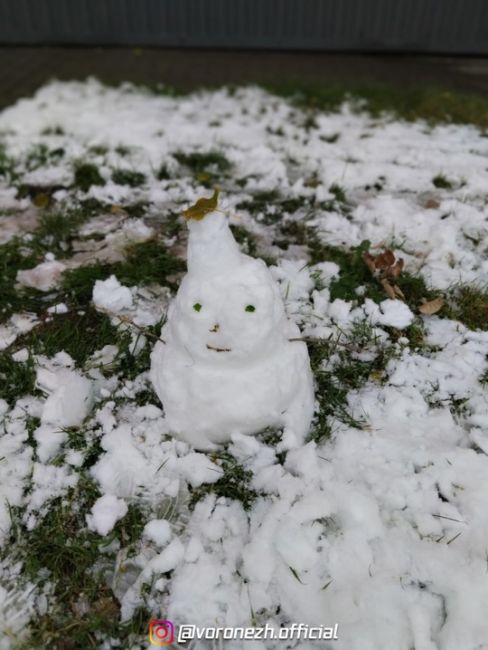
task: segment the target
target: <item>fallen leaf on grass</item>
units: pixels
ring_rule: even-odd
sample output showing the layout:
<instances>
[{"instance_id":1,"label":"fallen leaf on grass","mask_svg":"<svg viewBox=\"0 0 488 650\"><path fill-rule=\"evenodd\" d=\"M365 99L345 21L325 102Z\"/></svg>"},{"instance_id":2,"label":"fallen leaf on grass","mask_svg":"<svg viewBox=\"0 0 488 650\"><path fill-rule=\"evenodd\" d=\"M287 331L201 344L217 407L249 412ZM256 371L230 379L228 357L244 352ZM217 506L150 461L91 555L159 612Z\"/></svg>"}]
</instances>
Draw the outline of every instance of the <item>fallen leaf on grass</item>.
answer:
<instances>
[{"instance_id":1,"label":"fallen leaf on grass","mask_svg":"<svg viewBox=\"0 0 488 650\"><path fill-rule=\"evenodd\" d=\"M425 315L432 315L438 312L442 308L445 303L445 298L439 297L429 301L423 302L419 307L419 312Z\"/></svg>"},{"instance_id":2,"label":"fallen leaf on grass","mask_svg":"<svg viewBox=\"0 0 488 650\"><path fill-rule=\"evenodd\" d=\"M123 207L119 205L111 205L110 210L111 214L118 215L125 215L127 214Z\"/></svg>"},{"instance_id":3,"label":"fallen leaf on grass","mask_svg":"<svg viewBox=\"0 0 488 650\"><path fill-rule=\"evenodd\" d=\"M387 269L388 277L394 279L398 278L401 274L402 271L404 267L404 261L401 257L392 265Z\"/></svg>"},{"instance_id":4,"label":"fallen leaf on grass","mask_svg":"<svg viewBox=\"0 0 488 650\"><path fill-rule=\"evenodd\" d=\"M395 279L399 277L404 267L404 260L400 257L397 261L394 254L390 249L386 249L384 252L376 256L374 256L368 251L363 252L363 260L371 272L376 276L380 278Z\"/></svg>"},{"instance_id":5,"label":"fallen leaf on grass","mask_svg":"<svg viewBox=\"0 0 488 650\"><path fill-rule=\"evenodd\" d=\"M376 256L374 260L375 268L378 270L385 271L391 267L395 262L395 257L393 253L390 249L386 249L384 252Z\"/></svg>"},{"instance_id":6,"label":"fallen leaf on grass","mask_svg":"<svg viewBox=\"0 0 488 650\"><path fill-rule=\"evenodd\" d=\"M370 251L365 251L362 256L365 263L368 268L371 272L371 273L375 274L376 272L375 258L368 252Z\"/></svg>"},{"instance_id":7,"label":"fallen leaf on grass","mask_svg":"<svg viewBox=\"0 0 488 650\"><path fill-rule=\"evenodd\" d=\"M388 297L391 299L396 299L397 295L394 288L385 277L384 279L380 279L380 283Z\"/></svg>"},{"instance_id":8,"label":"fallen leaf on grass","mask_svg":"<svg viewBox=\"0 0 488 650\"><path fill-rule=\"evenodd\" d=\"M211 179L211 175L208 173L204 172L200 172L196 174L196 180L201 183L203 183L207 182Z\"/></svg>"},{"instance_id":9,"label":"fallen leaf on grass","mask_svg":"<svg viewBox=\"0 0 488 650\"><path fill-rule=\"evenodd\" d=\"M362 258L368 268L381 285L386 294L390 299L405 298L404 294L394 281L400 276L404 266L404 261L402 258L396 259L394 254L390 249L386 249L384 252L374 257L369 251L363 252Z\"/></svg>"},{"instance_id":10,"label":"fallen leaf on grass","mask_svg":"<svg viewBox=\"0 0 488 650\"><path fill-rule=\"evenodd\" d=\"M405 296L402 290L396 285L393 286L395 292L399 298L400 297L403 300L405 300Z\"/></svg>"},{"instance_id":11,"label":"fallen leaf on grass","mask_svg":"<svg viewBox=\"0 0 488 650\"><path fill-rule=\"evenodd\" d=\"M312 176L304 181L304 187L316 189L321 183L316 177Z\"/></svg>"},{"instance_id":12,"label":"fallen leaf on grass","mask_svg":"<svg viewBox=\"0 0 488 650\"><path fill-rule=\"evenodd\" d=\"M369 376L369 380L374 381L381 382L386 374L382 371L372 371Z\"/></svg>"},{"instance_id":13,"label":"fallen leaf on grass","mask_svg":"<svg viewBox=\"0 0 488 650\"><path fill-rule=\"evenodd\" d=\"M38 193L33 197L32 201L36 207L41 208L45 208L49 205L50 201L50 198L48 194L41 192L42 193Z\"/></svg>"}]
</instances>

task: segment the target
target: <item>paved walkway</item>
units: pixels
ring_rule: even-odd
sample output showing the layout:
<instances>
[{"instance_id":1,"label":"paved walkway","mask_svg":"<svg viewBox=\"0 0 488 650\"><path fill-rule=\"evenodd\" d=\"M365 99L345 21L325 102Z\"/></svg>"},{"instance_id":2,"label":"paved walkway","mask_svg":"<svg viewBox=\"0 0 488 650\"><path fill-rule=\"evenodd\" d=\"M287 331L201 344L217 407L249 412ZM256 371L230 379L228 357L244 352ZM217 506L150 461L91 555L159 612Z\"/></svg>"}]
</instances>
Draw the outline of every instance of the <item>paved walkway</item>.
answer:
<instances>
[{"instance_id":1,"label":"paved walkway","mask_svg":"<svg viewBox=\"0 0 488 650\"><path fill-rule=\"evenodd\" d=\"M314 82L345 81L366 83L379 82L401 85L426 85L475 92L488 92L488 59L381 55L364 55L291 52L159 49L40 47L0 47L0 107L8 105L20 97L29 95L49 79L84 79L88 76L93 75L108 83L117 83L124 80L151 84L163 82L185 88L201 85L219 85L225 83L266 83L298 80Z\"/></svg>"}]
</instances>

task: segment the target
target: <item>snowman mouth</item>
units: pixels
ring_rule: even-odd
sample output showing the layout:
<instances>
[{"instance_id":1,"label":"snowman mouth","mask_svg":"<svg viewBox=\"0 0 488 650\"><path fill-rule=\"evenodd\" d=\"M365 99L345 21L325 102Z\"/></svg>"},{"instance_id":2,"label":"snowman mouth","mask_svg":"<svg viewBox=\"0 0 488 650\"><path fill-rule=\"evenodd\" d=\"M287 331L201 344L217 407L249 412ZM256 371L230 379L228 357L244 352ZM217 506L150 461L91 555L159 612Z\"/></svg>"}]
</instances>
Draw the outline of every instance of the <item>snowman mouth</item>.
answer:
<instances>
[{"instance_id":1,"label":"snowman mouth","mask_svg":"<svg viewBox=\"0 0 488 650\"><path fill-rule=\"evenodd\" d=\"M212 350L218 352L228 352L232 351L231 349L227 348L221 348L212 346L208 344L206 344L207 349Z\"/></svg>"}]
</instances>

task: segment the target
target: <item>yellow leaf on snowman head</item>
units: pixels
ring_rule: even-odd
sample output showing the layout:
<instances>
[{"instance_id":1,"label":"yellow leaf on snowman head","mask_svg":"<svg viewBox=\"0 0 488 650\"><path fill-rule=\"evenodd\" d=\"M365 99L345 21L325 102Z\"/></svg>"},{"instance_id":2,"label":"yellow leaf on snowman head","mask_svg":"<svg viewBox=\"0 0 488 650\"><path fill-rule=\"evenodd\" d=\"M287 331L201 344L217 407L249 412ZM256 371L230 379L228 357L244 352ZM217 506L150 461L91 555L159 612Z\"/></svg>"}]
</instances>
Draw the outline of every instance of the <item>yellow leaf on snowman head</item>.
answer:
<instances>
[{"instance_id":1,"label":"yellow leaf on snowman head","mask_svg":"<svg viewBox=\"0 0 488 650\"><path fill-rule=\"evenodd\" d=\"M212 197L208 198L201 198L196 201L196 203L183 212L183 216L188 219L202 220L205 216L207 214L216 210L218 206L219 190L220 189L216 188Z\"/></svg>"}]
</instances>

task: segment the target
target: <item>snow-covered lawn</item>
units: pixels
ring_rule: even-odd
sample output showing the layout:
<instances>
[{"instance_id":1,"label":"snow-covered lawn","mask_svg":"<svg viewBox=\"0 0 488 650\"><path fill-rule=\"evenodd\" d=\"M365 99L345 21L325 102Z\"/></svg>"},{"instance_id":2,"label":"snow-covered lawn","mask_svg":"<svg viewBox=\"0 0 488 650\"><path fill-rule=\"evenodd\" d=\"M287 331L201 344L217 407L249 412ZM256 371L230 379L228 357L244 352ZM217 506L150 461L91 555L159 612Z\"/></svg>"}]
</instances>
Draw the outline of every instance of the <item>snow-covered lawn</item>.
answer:
<instances>
[{"instance_id":1,"label":"snow-covered lawn","mask_svg":"<svg viewBox=\"0 0 488 650\"><path fill-rule=\"evenodd\" d=\"M339 641L194 641L192 648L392 650L482 650L488 648L488 363L488 140L476 127L403 122L391 117L374 118L347 105L333 114L305 108L257 89L223 90L173 97L128 87L110 89L90 80L85 83L53 83L0 114L0 422L0 624L2 648L146 648L148 623L153 617L197 625L288 627L292 622L338 627ZM201 453L172 438L148 376L150 354L184 269L187 230L180 212L217 185L242 251L263 258L280 284L288 311L308 342L316 384L316 413L308 441L286 452L280 444L281 431L267 430L256 436L239 436L216 452ZM387 251L405 262L385 288L363 259ZM394 297L395 282L404 299Z\"/></svg>"}]
</instances>

